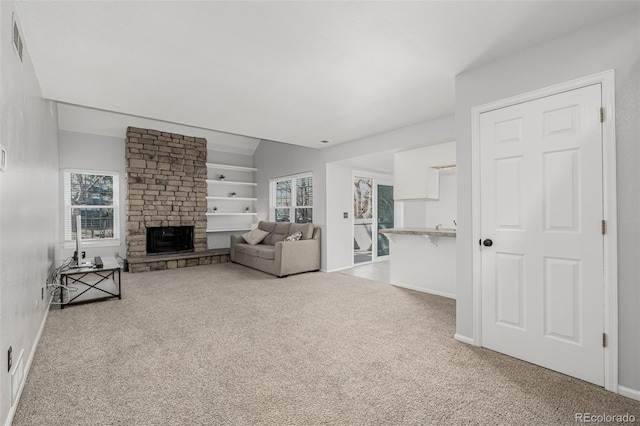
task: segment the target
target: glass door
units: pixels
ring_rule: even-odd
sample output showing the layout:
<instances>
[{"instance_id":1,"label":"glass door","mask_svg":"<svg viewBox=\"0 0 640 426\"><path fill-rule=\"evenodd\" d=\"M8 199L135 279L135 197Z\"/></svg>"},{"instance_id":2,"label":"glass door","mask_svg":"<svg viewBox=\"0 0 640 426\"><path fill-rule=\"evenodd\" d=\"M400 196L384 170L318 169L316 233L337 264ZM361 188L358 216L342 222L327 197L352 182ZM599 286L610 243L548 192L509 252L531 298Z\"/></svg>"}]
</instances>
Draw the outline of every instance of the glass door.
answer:
<instances>
[{"instance_id":1,"label":"glass door","mask_svg":"<svg viewBox=\"0 0 640 426\"><path fill-rule=\"evenodd\" d=\"M373 259L373 241L372 234L374 222L374 216L373 179L371 178L354 176L354 210L353 214L354 220L354 264L358 264L366 262L371 262Z\"/></svg>"},{"instance_id":2,"label":"glass door","mask_svg":"<svg viewBox=\"0 0 640 426\"><path fill-rule=\"evenodd\" d=\"M377 231L394 227L394 209L393 186L387 185L377 185L377 215L376 219L377 223ZM389 241L387 236L377 232L377 256L380 257L389 255Z\"/></svg>"}]
</instances>

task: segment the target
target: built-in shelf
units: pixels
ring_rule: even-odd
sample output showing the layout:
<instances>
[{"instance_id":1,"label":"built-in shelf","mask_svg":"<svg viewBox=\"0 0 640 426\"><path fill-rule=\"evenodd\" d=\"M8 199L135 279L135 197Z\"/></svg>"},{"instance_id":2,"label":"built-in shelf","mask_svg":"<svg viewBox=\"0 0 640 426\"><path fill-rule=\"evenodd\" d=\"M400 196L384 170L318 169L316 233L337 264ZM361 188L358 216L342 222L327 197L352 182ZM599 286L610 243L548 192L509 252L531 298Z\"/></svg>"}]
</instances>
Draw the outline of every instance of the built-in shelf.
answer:
<instances>
[{"instance_id":1,"label":"built-in shelf","mask_svg":"<svg viewBox=\"0 0 640 426\"><path fill-rule=\"evenodd\" d=\"M258 214L256 213L244 213L224 212L209 212L211 213L206 213L207 216L224 216L222 215L229 216L254 216Z\"/></svg>"},{"instance_id":2,"label":"built-in shelf","mask_svg":"<svg viewBox=\"0 0 640 426\"><path fill-rule=\"evenodd\" d=\"M240 232L249 231L252 229L250 228L221 228L217 229L207 229L206 232L209 233L215 233L234 232Z\"/></svg>"},{"instance_id":3,"label":"built-in shelf","mask_svg":"<svg viewBox=\"0 0 640 426\"><path fill-rule=\"evenodd\" d=\"M246 201L257 201L257 198L237 197L221 197L213 196L209 196L205 198L208 200L227 200Z\"/></svg>"},{"instance_id":4,"label":"built-in shelf","mask_svg":"<svg viewBox=\"0 0 640 426\"><path fill-rule=\"evenodd\" d=\"M257 168L215 163L206 163L208 174L206 182L208 187L206 199L208 204L207 221L208 244L209 248L229 248L229 233L246 232L252 229L256 214L256 190L257 184L255 180ZM245 207L249 207L249 212L245 212ZM213 213L213 207L219 210Z\"/></svg>"},{"instance_id":5,"label":"built-in shelf","mask_svg":"<svg viewBox=\"0 0 640 426\"><path fill-rule=\"evenodd\" d=\"M228 185L250 186L257 186L257 183L251 182L240 182L236 181L218 180L213 180L210 179L206 180L207 184Z\"/></svg>"},{"instance_id":6,"label":"built-in shelf","mask_svg":"<svg viewBox=\"0 0 640 426\"><path fill-rule=\"evenodd\" d=\"M239 171L254 172L258 170L256 168L239 166L210 163L205 163L208 168L216 169L233 170Z\"/></svg>"}]
</instances>

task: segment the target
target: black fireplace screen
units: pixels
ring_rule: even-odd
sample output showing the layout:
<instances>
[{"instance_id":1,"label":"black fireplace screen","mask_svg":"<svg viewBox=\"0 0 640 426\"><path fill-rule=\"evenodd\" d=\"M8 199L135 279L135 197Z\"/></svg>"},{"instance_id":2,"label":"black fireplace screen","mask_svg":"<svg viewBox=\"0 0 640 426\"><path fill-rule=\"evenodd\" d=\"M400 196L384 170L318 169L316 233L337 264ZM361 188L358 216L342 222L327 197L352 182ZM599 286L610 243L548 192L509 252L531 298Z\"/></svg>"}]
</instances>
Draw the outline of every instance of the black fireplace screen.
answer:
<instances>
[{"instance_id":1,"label":"black fireplace screen","mask_svg":"<svg viewBox=\"0 0 640 426\"><path fill-rule=\"evenodd\" d=\"M147 255L162 254L189 252L193 252L193 226L174 226L170 227L147 227Z\"/></svg>"}]
</instances>

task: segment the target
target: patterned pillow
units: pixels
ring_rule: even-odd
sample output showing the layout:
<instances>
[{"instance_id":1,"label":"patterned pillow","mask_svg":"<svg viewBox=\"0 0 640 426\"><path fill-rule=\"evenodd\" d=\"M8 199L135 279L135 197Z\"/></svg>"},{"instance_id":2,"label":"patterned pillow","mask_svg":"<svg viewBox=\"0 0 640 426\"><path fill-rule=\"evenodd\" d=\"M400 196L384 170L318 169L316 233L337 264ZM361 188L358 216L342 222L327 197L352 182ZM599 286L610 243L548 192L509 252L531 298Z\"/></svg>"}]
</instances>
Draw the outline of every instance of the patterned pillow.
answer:
<instances>
[{"instance_id":1,"label":"patterned pillow","mask_svg":"<svg viewBox=\"0 0 640 426\"><path fill-rule=\"evenodd\" d=\"M286 238L285 237L284 242L296 241L300 240L302 236L302 232L298 231L290 235Z\"/></svg>"}]
</instances>

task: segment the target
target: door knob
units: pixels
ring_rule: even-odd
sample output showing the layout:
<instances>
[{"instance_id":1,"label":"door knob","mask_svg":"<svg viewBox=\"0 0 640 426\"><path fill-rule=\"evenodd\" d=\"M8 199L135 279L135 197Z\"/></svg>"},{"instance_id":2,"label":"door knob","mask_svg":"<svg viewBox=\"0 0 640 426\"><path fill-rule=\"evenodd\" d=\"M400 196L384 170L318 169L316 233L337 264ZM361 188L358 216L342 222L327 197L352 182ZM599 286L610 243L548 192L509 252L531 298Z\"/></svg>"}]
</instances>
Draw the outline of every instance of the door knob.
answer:
<instances>
[{"instance_id":1,"label":"door knob","mask_svg":"<svg viewBox=\"0 0 640 426\"><path fill-rule=\"evenodd\" d=\"M491 247L493 245L493 241L490 239L486 239L481 243L486 247Z\"/></svg>"}]
</instances>

